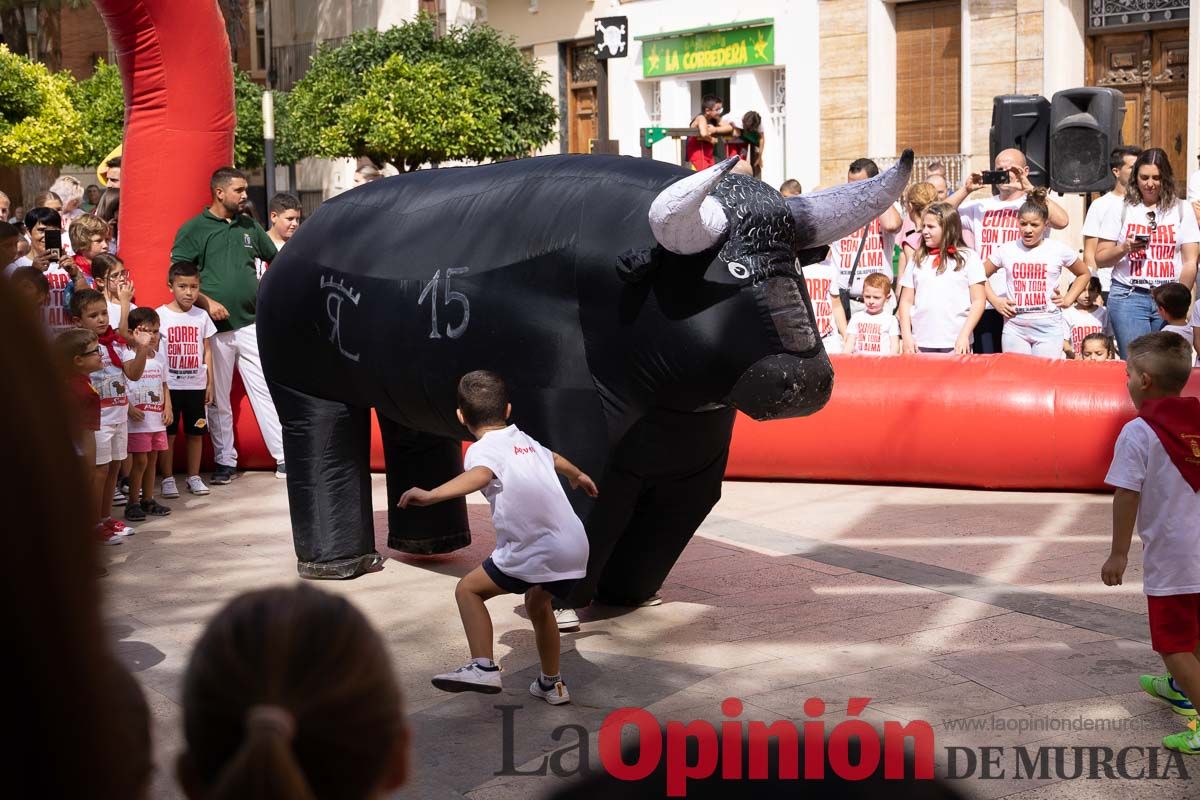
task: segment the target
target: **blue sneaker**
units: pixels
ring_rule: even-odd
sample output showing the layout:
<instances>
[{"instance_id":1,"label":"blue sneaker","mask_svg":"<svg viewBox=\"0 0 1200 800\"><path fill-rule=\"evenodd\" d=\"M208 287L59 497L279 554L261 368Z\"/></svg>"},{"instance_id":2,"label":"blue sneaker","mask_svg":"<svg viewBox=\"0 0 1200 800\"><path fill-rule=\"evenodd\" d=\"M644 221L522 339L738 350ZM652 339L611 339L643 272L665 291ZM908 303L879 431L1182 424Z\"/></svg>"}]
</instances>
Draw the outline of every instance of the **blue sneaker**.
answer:
<instances>
[{"instance_id":1,"label":"blue sneaker","mask_svg":"<svg viewBox=\"0 0 1200 800\"><path fill-rule=\"evenodd\" d=\"M215 485L227 485L231 483L233 479L237 477L236 467L224 465L217 463L211 477L210 484Z\"/></svg>"},{"instance_id":2,"label":"blue sneaker","mask_svg":"<svg viewBox=\"0 0 1200 800\"><path fill-rule=\"evenodd\" d=\"M1197 712L1192 702L1178 688L1169 674L1162 675L1143 675L1139 677L1139 684L1146 693L1169 704L1175 713L1188 717L1197 717Z\"/></svg>"}]
</instances>

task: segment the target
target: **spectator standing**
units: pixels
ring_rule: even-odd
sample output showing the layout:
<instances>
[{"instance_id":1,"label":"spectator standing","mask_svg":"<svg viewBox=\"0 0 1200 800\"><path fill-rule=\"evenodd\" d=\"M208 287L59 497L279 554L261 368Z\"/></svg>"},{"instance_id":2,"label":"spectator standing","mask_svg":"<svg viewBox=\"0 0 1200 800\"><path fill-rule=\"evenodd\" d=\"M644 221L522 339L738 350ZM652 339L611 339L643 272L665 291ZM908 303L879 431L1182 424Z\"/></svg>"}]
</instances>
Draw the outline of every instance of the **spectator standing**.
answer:
<instances>
[{"instance_id":1,"label":"spectator standing","mask_svg":"<svg viewBox=\"0 0 1200 800\"><path fill-rule=\"evenodd\" d=\"M942 202L946 201L950 194L948 182L944 174L931 174L926 176L926 182L933 186L937 194L937 201Z\"/></svg>"},{"instance_id":2,"label":"spectator standing","mask_svg":"<svg viewBox=\"0 0 1200 800\"><path fill-rule=\"evenodd\" d=\"M1068 358L1079 358L1084 340L1092 334L1107 334L1109 330L1107 309L1099 305L1101 290L1100 278L1092 275L1085 290L1081 292L1073 306L1064 310L1063 317L1065 325L1064 334L1064 350Z\"/></svg>"},{"instance_id":3,"label":"spectator standing","mask_svg":"<svg viewBox=\"0 0 1200 800\"><path fill-rule=\"evenodd\" d=\"M765 136L763 132L761 115L757 112L752 110L740 115L728 114L723 117L723 124L730 126L734 135L746 141L739 143L727 143L726 156L738 155L741 159L750 163L753 177L761 179L762 171L762 156ZM750 159L750 144L753 144L753 159Z\"/></svg>"},{"instance_id":4,"label":"spectator standing","mask_svg":"<svg viewBox=\"0 0 1200 800\"><path fill-rule=\"evenodd\" d=\"M927 181L908 185L903 196L903 205L905 212L902 229L898 238L900 249L900 254L897 274L898 281L902 280L913 257L922 244L922 228L925 209L939 201L935 187Z\"/></svg>"},{"instance_id":5,"label":"spectator standing","mask_svg":"<svg viewBox=\"0 0 1200 800\"><path fill-rule=\"evenodd\" d=\"M715 165L714 146L715 136L732 134L733 126L722 121L724 111L722 99L714 95L706 95L702 100L701 111L692 120L689 127L697 129L698 134L687 138L685 142L685 158L697 172Z\"/></svg>"},{"instance_id":6,"label":"spectator standing","mask_svg":"<svg viewBox=\"0 0 1200 800\"><path fill-rule=\"evenodd\" d=\"M1098 267L1096 263L1096 253L1105 220L1111 213L1119 214L1126 197L1134 163L1143 150L1139 147L1131 145L1114 149L1110 155L1110 166L1116 181L1113 190L1092 202L1088 209L1082 231L1084 238L1084 247L1083 258L1090 271L1099 278L1101 286L1101 294L1106 304L1111 285L1112 267Z\"/></svg>"},{"instance_id":7,"label":"spectator standing","mask_svg":"<svg viewBox=\"0 0 1200 800\"><path fill-rule=\"evenodd\" d=\"M1097 267L1112 267L1112 285L1107 305L1111 324L1120 353L1125 357L1127 345L1141 335L1160 330L1164 324L1158 314L1151 292L1158 285L1176 280L1191 290L1195 283L1200 245L1200 231L1195 214L1178 195L1169 158L1161 148L1152 148L1143 152L1136 160L1124 203L1105 217L1096 252Z\"/></svg>"},{"instance_id":8,"label":"spectator standing","mask_svg":"<svg viewBox=\"0 0 1200 800\"><path fill-rule=\"evenodd\" d=\"M891 296L891 280L885 273L873 273L865 279L863 286L863 310L855 313L850 319L846 330L844 350L848 353L860 353L878 355L894 355L899 353L900 331L896 316L886 310Z\"/></svg>"},{"instance_id":9,"label":"spectator standing","mask_svg":"<svg viewBox=\"0 0 1200 800\"><path fill-rule=\"evenodd\" d=\"M803 266L802 271L806 289L814 311L814 323L827 353L842 353L841 332L846 329L848 322L840 298L837 270L825 261Z\"/></svg>"},{"instance_id":10,"label":"spectator standing","mask_svg":"<svg viewBox=\"0 0 1200 800\"><path fill-rule=\"evenodd\" d=\"M1188 187L1187 198L1192 204L1194 210L1197 216L1198 222L1200 222L1200 167L1189 176L1187 187Z\"/></svg>"},{"instance_id":11,"label":"spectator standing","mask_svg":"<svg viewBox=\"0 0 1200 800\"><path fill-rule=\"evenodd\" d=\"M84 188L82 184L72 176L66 175L58 177L51 186L49 190L62 199L62 207L60 214L65 223L69 224L85 212L80 207L83 200Z\"/></svg>"},{"instance_id":12,"label":"spectator standing","mask_svg":"<svg viewBox=\"0 0 1200 800\"><path fill-rule=\"evenodd\" d=\"M210 206L179 228L171 253L172 262L196 263L204 288L195 304L207 311L217 327L211 346L213 369L213 406L208 418L217 462L211 482L216 485L229 484L236 476L237 452L234 440L232 407L230 394L235 366L241 375L267 448L277 463L276 477L286 477L280 423L262 370L255 324L258 285L255 258L268 262L278 253L275 244L258 224L241 213L247 199L248 181L242 172L228 167L215 171L210 182L212 201Z\"/></svg>"},{"instance_id":13,"label":"spectator standing","mask_svg":"<svg viewBox=\"0 0 1200 800\"><path fill-rule=\"evenodd\" d=\"M166 377L167 368L160 349L160 320L154 309L142 307L129 312L129 328L150 336L149 345L152 354L147 358L142 376L129 383L129 421L128 450L131 461L130 489L124 514L127 521L141 521L150 516L166 516L172 510L154 500L155 479L159 454L167 450L166 427L172 423L173 413Z\"/></svg>"},{"instance_id":14,"label":"spectator standing","mask_svg":"<svg viewBox=\"0 0 1200 800\"><path fill-rule=\"evenodd\" d=\"M278 193L271 198L268 208L269 226L266 233L279 251L295 233L300 223L302 214L302 207L299 199L294 195L287 193ZM262 259L256 259L256 272L260 280L270 264Z\"/></svg>"},{"instance_id":15,"label":"spectator standing","mask_svg":"<svg viewBox=\"0 0 1200 800\"><path fill-rule=\"evenodd\" d=\"M1189 346L1193 346L1195 336L1192 324L1189 320L1189 311L1192 304L1190 289L1175 281L1156 286L1152 293L1159 314L1165 323L1163 331L1178 334L1188 342ZM1196 364L1195 351L1193 347L1193 363Z\"/></svg>"},{"instance_id":16,"label":"spectator standing","mask_svg":"<svg viewBox=\"0 0 1200 800\"><path fill-rule=\"evenodd\" d=\"M93 213L98 203L101 196L101 190L99 186L95 184L89 184L84 191L84 196L80 206L85 213Z\"/></svg>"},{"instance_id":17,"label":"spectator standing","mask_svg":"<svg viewBox=\"0 0 1200 800\"><path fill-rule=\"evenodd\" d=\"M966 247L962 237L960 220L954 207L947 203L934 203L927 207L922 215L921 243L914 255L913 264L900 280L901 293L898 313L903 353L970 353L974 329L984 309L986 278L983 265L976 254Z\"/></svg>"},{"instance_id":18,"label":"spectator standing","mask_svg":"<svg viewBox=\"0 0 1200 800\"><path fill-rule=\"evenodd\" d=\"M26 264L20 258L14 263L20 266L33 266L44 273L49 284L50 293L43 310L46 327L53 336L74 326L66 307L66 293L68 285L73 283L76 290L88 288L87 278L80 270L75 270L75 278L59 264L63 254L61 247L47 247L47 233L61 241L63 234L60 215L55 210L45 207L35 207L26 214L25 226L29 232L31 249Z\"/></svg>"},{"instance_id":19,"label":"spectator standing","mask_svg":"<svg viewBox=\"0 0 1200 800\"><path fill-rule=\"evenodd\" d=\"M0 190L0 222L8 223L12 221L12 214L11 201L8 195Z\"/></svg>"},{"instance_id":20,"label":"spectator standing","mask_svg":"<svg viewBox=\"0 0 1200 800\"><path fill-rule=\"evenodd\" d=\"M849 306L847 318L864 309L863 288L865 279L874 272L892 276L892 263L895 235L901 231L902 219L900 214L893 206L862 228L830 244L829 254L825 261L838 271L839 289L848 294ZM871 159L861 158L850 163L847 176L847 184L876 177L879 173L878 166Z\"/></svg>"},{"instance_id":21,"label":"spectator standing","mask_svg":"<svg viewBox=\"0 0 1200 800\"><path fill-rule=\"evenodd\" d=\"M352 178L353 185L357 186L375 181L384 177L383 173L373 165L367 164L357 168Z\"/></svg>"},{"instance_id":22,"label":"spectator standing","mask_svg":"<svg viewBox=\"0 0 1200 800\"><path fill-rule=\"evenodd\" d=\"M1096 362L1118 360L1118 356L1113 338L1103 333L1092 333L1083 338L1081 345L1079 358L1084 361L1091 361Z\"/></svg>"},{"instance_id":23,"label":"spectator standing","mask_svg":"<svg viewBox=\"0 0 1200 800\"><path fill-rule=\"evenodd\" d=\"M802 185L797 179L787 179L780 185L779 190L780 194L784 197L799 196L802 192Z\"/></svg>"},{"instance_id":24,"label":"spectator standing","mask_svg":"<svg viewBox=\"0 0 1200 800\"><path fill-rule=\"evenodd\" d=\"M103 192L94 214L109 225L109 252L114 254L118 252L119 237L118 232L118 224L120 197L119 189L108 189Z\"/></svg>"},{"instance_id":25,"label":"spectator standing","mask_svg":"<svg viewBox=\"0 0 1200 800\"><path fill-rule=\"evenodd\" d=\"M1062 243L1045 238L1050 213L1045 198L1045 188L1032 191L1019 210L1020 238L1003 245L989 256L984 265L989 276L1003 269L1006 283L1004 296L996 295L989 284L985 289L993 306L1005 319L1003 330L1003 350L1054 359L1063 359L1063 322L1061 310L1074 303L1089 281L1090 274L1074 249ZM1059 296L1057 289L1062 270L1068 270L1076 276L1065 296Z\"/></svg>"},{"instance_id":26,"label":"spectator standing","mask_svg":"<svg viewBox=\"0 0 1200 800\"><path fill-rule=\"evenodd\" d=\"M108 243L109 229L105 222L94 215L82 213L69 227L68 236L74 250L73 263L89 277L92 275L91 266L92 259L98 255L108 252Z\"/></svg>"},{"instance_id":27,"label":"spectator standing","mask_svg":"<svg viewBox=\"0 0 1200 800\"><path fill-rule=\"evenodd\" d=\"M1018 149L1007 149L997 154L993 169L1009 174L1007 182L997 185L995 197L966 201L970 194L985 187L981 173L972 173L964 185L947 200L958 208L963 227L964 239L985 263L996 249L1007 243L1020 238L1019 213L1028 193L1035 189L1028 179L1029 169L1024 154ZM975 330L973 348L974 353L1001 353L1004 318L989 302ZM1064 229L1069 223L1069 216L1057 203L1047 198L1048 224L1051 229ZM993 274L989 280L992 294L1003 297L1007 289L1005 276L1001 270Z\"/></svg>"},{"instance_id":28,"label":"spectator standing","mask_svg":"<svg viewBox=\"0 0 1200 800\"><path fill-rule=\"evenodd\" d=\"M121 183L121 171L122 157L118 156L108 160L99 172L106 187L109 189L119 190Z\"/></svg>"}]
</instances>

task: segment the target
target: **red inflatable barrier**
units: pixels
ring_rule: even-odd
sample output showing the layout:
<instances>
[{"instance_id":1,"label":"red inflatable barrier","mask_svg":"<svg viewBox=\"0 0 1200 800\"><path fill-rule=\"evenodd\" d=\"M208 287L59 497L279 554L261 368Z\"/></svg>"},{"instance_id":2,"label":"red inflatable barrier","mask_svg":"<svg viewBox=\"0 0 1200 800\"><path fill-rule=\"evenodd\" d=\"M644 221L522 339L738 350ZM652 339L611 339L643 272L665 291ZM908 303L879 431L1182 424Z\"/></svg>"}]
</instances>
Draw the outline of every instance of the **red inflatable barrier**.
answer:
<instances>
[{"instance_id":1,"label":"red inflatable barrier","mask_svg":"<svg viewBox=\"0 0 1200 800\"><path fill-rule=\"evenodd\" d=\"M925 355L896 357L833 356L836 382L830 404L812 417L764 422L738 416L726 475L731 479L806 480L892 484L904 483L1002 489L1101 490L1117 434L1135 412L1125 387L1124 363L1099 364L1076 361L1051 361L1016 355L958 357ZM246 468L273 469L248 403L244 403L236 420L240 464ZM378 428L373 426L372 469L382 470L382 454ZM1200 371L1195 371L1185 393L1200 397Z\"/></svg>"},{"instance_id":2,"label":"red inflatable barrier","mask_svg":"<svg viewBox=\"0 0 1200 800\"><path fill-rule=\"evenodd\" d=\"M216 1L184 2L177 0L97 0L96 4L112 37L125 89L126 114L123 147L119 253L136 283L138 305L157 306L171 299L166 283L170 249L177 229L187 219L199 213L210 201L209 181L213 171L231 162L235 121L230 50L223 19Z\"/></svg>"}]
</instances>

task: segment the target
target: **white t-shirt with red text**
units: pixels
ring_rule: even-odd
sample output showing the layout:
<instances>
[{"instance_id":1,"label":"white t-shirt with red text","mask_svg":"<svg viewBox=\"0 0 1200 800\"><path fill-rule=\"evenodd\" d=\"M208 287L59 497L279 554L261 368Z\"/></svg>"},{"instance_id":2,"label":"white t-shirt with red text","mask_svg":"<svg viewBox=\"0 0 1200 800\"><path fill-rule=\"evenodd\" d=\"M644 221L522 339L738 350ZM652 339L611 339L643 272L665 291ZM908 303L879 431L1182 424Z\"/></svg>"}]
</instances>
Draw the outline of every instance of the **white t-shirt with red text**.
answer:
<instances>
[{"instance_id":1,"label":"white t-shirt with red text","mask_svg":"<svg viewBox=\"0 0 1200 800\"><path fill-rule=\"evenodd\" d=\"M847 342L853 336L855 345L852 353L886 355L895 355L892 337L898 337L900 333L899 324L896 316L884 310L877 314L871 314L864 310L851 315L847 328Z\"/></svg>"},{"instance_id":2,"label":"white t-shirt with red text","mask_svg":"<svg viewBox=\"0 0 1200 800\"><path fill-rule=\"evenodd\" d=\"M973 251L964 249L961 253L965 261L961 269L954 269L955 261L949 260L944 271L938 274L934 255L928 255L921 262L910 267L900 281L901 287L913 289L914 295L911 323L914 340L919 348L953 348L970 312L970 287L975 284L982 284L986 279L982 262Z\"/></svg>"},{"instance_id":3,"label":"white t-shirt with red text","mask_svg":"<svg viewBox=\"0 0 1200 800\"><path fill-rule=\"evenodd\" d=\"M863 282L866 276L873 273L884 273L891 277L894 245L894 234L883 230L880 218L876 218L866 226L830 244L829 253L824 263L837 269L839 289L848 289L852 297L861 297ZM862 246L862 254L855 271L854 264L865 231L866 241ZM848 285L852 270L854 274L853 286Z\"/></svg>"},{"instance_id":4,"label":"white t-shirt with red text","mask_svg":"<svg viewBox=\"0 0 1200 800\"><path fill-rule=\"evenodd\" d=\"M49 285L49 293L46 303L43 307L43 314L45 323L50 332L52 337L64 331L75 327L74 323L64 305L66 288L72 282L69 274L54 262L44 273Z\"/></svg>"},{"instance_id":5,"label":"white t-shirt with red text","mask_svg":"<svg viewBox=\"0 0 1200 800\"><path fill-rule=\"evenodd\" d=\"M815 317L814 321L818 337L824 339L837 331L833 313L833 303L840 301L837 269L825 262L803 266L802 272L809 297L812 303Z\"/></svg>"},{"instance_id":6,"label":"white t-shirt with red text","mask_svg":"<svg viewBox=\"0 0 1200 800\"><path fill-rule=\"evenodd\" d=\"M569 503L554 468L553 454L513 424L502 429L490 431L469 447L464 457L464 468L487 467L495 477L482 491L491 506L497 544L491 555L494 564L506 575L530 583L542 583L581 578L586 574L589 545L582 523Z\"/></svg>"},{"instance_id":7,"label":"white t-shirt with red text","mask_svg":"<svg viewBox=\"0 0 1200 800\"><path fill-rule=\"evenodd\" d=\"M1138 492L1141 496L1135 524L1143 544L1143 590L1146 595L1159 596L1200 593L1200 493L1193 491L1167 453L1158 436L1146 421L1138 417L1125 424L1114 446L1114 456L1105 479L1105 484Z\"/></svg>"},{"instance_id":8,"label":"white t-shirt with red text","mask_svg":"<svg viewBox=\"0 0 1200 800\"><path fill-rule=\"evenodd\" d=\"M997 249L1007 243L1020 238L1019 221L1019 210L1027 198L1023 194L1014 199L1005 201L995 197L964 202L958 211L962 224L964 238L968 246L976 252L982 262L986 262ZM1007 291L1004 270L998 270L988 279L992 290L998 296L1004 297Z\"/></svg>"},{"instance_id":9,"label":"white t-shirt with red text","mask_svg":"<svg viewBox=\"0 0 1200 800\"><path fill-rule=\"evenodd\" d=\"M147 359L140 379L128 383L128 393L129 403L143 412L143 420L129 419L129 433L152 433L165 430L166 426L163 420L166 399L164 383L166 375L166 364L159 354Z\"/></svg>"},{"instance_id":10,"label":"white t-shirt with red text","mask_svg":"<svg viewBox=\"0 0 1200 800\"><path fill-rule=\"evenodd\" d=\"M1105 220L1112 213L1120 213L1120 208L1124 202L1124 194L1118 195L1108 193L1096 199L1089 207L1081 232L1084 237L1102 239ZM1112 267L1102 268L1098 267L1096 273L1100 280L1102 291L1109 291L1111 286Z\"/></svg>"},{"instance_id":11,"label":"white t-shirt with red text","mask_svg":"<svg viewBox=\"0 0 1200 800\"><path fill-rule=\"evenodd\" d=\"M1075 263L1080 258L1074 249L1058 241L1043 239L1035 248L1029 248L1020 240L1012 241L993 251L990 257L991 262L1005 273L1007 298L1013 304L1018 315L1037 315L1058 314L1061 310L1053 303L1053 296L1058 284L1061 273Z\"/></svg>"},{"instance_id":12,"label":"white t-shirt with red text","mask_svg":"<svg viewBox=\"0 0 1200 800\"><path fill-rule=\"evenodd\" d=\"M106 301L109 318L109 325L115 330L120 329L121 317L121 303L117 302ZM131 311L138 307L131 302L128 309Z\"/></svg>"},{"instance_id":13,"label":"white t-shirt with red text","mask_svg":"<svg viewBox=\"0 0 1200 800\"><path fill-rule=\"evenodd\" d=\"M1112 281L1129 287L1152 288L1167 282L1177 281L1182 271L1182 254L1180 244L1200 243L1200 232L1193 209L1183 201L1164 211L1160 208L1147 208L1144 204L1132 205L1124 204L1111 210L1105 219L1101 238L1119 244L1139 234L1149 234L1151 238L1148 247L1130 252L1113 267ZM1154 212L1154 230L1150 225L1149 212Z\"/></svg>"},{"instance_id":14,"label":"white t-shirt with red text","mask_svg":"<svg viewBox=\"0 0 1200 800\"><path fill-rule=\"evenodd\" d=\"M101 400L101 424L106 425L116 425L126 422L128 415L128 380L122 368L115 365L112 360L107 345L99 344L102 366L100 370L91 373L89 377ZM123 363L136 357L135 351L119 344L113 344L118 357Z\"/></svg>"},{"instance_id":15,"label":"white t-shirt with red text","mask_svg":"<svg viewBox=\"0 0 1200 800\"><path fill-rule=\"evenodd\" d=\"M216 333L215 325L208 314L195 305L187 312L173 311L165 304L156 309L160 319L160 345L159 352L167 365L167 380L170 388L176 390L203 390L207 388L208 377L205 359L205 341Z\"/></svg>"},{"instance_id":16,"label":"white t-shirt with red text","mask_svg":"<svg viewBox=\"0 0 1200 800\"><path fill-rule=\"evenodd\" d=\"M1087 336L1097 333L1108 334L1108 311L1103 307L1097 306L1090 310L1085 310L1072 306L1062 312L1065 325L1064 338L1070 341L1073 352L1079 355L1082 351L1082 342Z\"/></svg>"}]
</instances>

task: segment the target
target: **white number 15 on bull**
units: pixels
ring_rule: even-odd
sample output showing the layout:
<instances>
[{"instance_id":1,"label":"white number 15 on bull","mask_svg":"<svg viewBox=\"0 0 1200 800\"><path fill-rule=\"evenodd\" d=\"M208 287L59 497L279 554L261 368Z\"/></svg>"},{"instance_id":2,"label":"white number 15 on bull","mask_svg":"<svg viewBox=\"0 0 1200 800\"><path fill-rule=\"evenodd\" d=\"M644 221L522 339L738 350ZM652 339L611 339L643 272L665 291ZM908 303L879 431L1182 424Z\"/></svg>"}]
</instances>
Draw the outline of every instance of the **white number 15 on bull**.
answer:
<instances>
[{"instance_id":1,"label":"white number 15 on bull","mask_svg":"<svg viewBox=\"0 0 1200 800\"><path fill-rule=\"evenodd\" d=\"M450 290L452 276L468 273L470 268L449 268L445 270L445 289L442 301L443 307L456 303L462 306L462 320L456 327L446 323L445 334L448 338L455 339L461 337L468 327L470 316L469 299L462 292ZM431 307L431 332L429 338L438 339L442 336L438 328L438 287L441 282L441 270L438 270L422 291L417 302L419 307L429 296Z\"/></svg>"}]
</instances>

